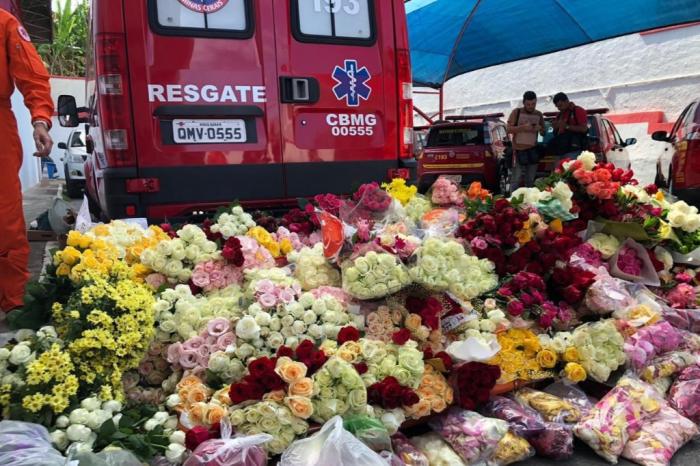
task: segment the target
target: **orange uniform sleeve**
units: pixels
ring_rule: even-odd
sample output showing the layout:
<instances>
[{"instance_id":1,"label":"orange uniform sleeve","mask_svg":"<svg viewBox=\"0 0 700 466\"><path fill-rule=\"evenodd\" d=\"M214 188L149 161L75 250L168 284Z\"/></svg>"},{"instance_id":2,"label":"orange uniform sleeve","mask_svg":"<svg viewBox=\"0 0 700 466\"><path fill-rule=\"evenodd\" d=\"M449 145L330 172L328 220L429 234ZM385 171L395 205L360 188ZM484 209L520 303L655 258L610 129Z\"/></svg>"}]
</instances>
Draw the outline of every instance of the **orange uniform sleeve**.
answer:
<instances>
[{"instance_id":1,"label":"orange uniform sleeve","mask_svg":"<svg viewBox=\"0 0 700 466\"><path fill-rule=\"evenodd\" d=\"M54 106L50 89L50 76L42 60L31 42L27 33L16 18L12 18L6 23L7 53L9 60L9 72L17 87L24 97L25 104L30 111L33 122L40 120L45 121L50 128L54 111Z\"/></svg>"}]
</instances>

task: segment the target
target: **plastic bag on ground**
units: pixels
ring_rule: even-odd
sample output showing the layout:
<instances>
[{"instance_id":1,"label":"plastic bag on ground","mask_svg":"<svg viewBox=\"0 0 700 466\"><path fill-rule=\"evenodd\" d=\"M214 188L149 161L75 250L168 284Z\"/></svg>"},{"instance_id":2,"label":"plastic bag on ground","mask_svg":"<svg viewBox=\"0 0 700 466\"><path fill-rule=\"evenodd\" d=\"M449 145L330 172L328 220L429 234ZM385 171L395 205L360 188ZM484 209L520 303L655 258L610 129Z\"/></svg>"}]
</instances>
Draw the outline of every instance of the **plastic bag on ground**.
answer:
<instances>
[{"instance_id":1,"label":"plastic bag on ground","mask_svg":"<svg viewBox=\"0 0 700 466\"><path fill-rule=\"evenodd\" d=\"M574 436L572 426L560 423L550 422L546 422L544 430L528 438L529 443L535 448L537 455L556 460L561 460L569 458L573 455L574 449Z\"/></svg>"},{"instance_id":2,"label":"plastic bag on ground","mask_svg":"<svg viewBox=\"0 0 700 466\"><path fill-rule=\"evenodd\" d=\"M568 402L577 407L583 416L587 415L592 408L596 400L590 399L583 390L582 390L576 385L570 382L560 380L546 387L543 391L547 393L558 397Z\"/></svg>"},{"instance_id":3,"label":"plastic bag on ground","mask_svg":"<svg viewBox=\"0 0 700 466\"><path fill-rule=\"evenodd\" d=\"M535 455L535 451L525 439L511 432L507 432L505 436L502 438L497 447L493 457L488 463L498 466L504 466L526 460L527 459Z\"/></svg>"},{"instance_id":4,"label":"plastic bag on ground","mask_svg":"<svg viewBox=\"0 0 700 466\"><path fill-rule=\"evenodd\" d=\"M625 284L622 280L609 276L603 276L598 278L589 288L586 293L584 303L589 310L598 315L602 315L609 314L617 309L623 309L628 307L637 303L636 301L629 293L626 289Z\"/></svg>"},{"instance_id":5,"label":"plastic bag on ground","mask_svg":"<svg viewBox=\"0 0 700 466\"><path fill-rule=\"evenodd\" d=\"M89 453L72 456L70 458L79 461L79 466L142 466L143 462L138 459L132 452L121 449L114 449L112 450L106 450L96 454L91 452Z\"/></svg>"},{"instance_id":6,"label":"plastic bag on ground","mask_svg":"<svg viewBox=\"0 0 700 466\"><path fill-rule=\"evenodd\" d=\"M391 436L393 449L396 455L408 466L431 466L425 454L416 447L406 436L399 432Z\"/></svg>"},{"instance_id":7,"label":"plastic bag on ground","mask_svg":"<svg viewBox=\"0 0 700 466\"><path fill-rule=\"evenodd\" d=\"M343 425L345 429L351 433L358 439L374 451L378 452L387 451L392 452L392 445L390 436L388 431L382 422L376 418L364 415L355 415L345 419Z\"/></svg>"},{"instance_id":8,"label":"plastic bag on ground","mask_svg":"<svg viewBox=\"0 0 700 466\"><path fill-rule=\"evenodd\" d=\"M7 466L73 466L70 461L65 458L60 452L53 448L48 431L45 427L37 424L15 421L1 421L0 426L0 465Z\"/></svg>"},{"instance_id":9,"label":"plastic bag on ground","mask_svg":"<svg viewBox=\"0 0 700 466\"><path fill-rule=\"evenodd\" d=\"M631 436L623 451L623 457L643 466L670 466L672 457L683 445L699 434L698 428L691 420L687 419L670 407L665 406L652 418L644 424L639 432Z\"/></svg>"},{"instance_id":10,"label":"plastic bag on ground","mask_svg":"<svg viewBox=\"0 0 700 466\"><path fill-rule=\"evenodd\" d=\"M307 438L293 442L282 455L279 466L324 466L328 465L341 466L386 466L386 461L379 455L366 446L343 427L343 419L339 416L335 416L325 423L319 432Z\"/></svg>"},{"instance_id":11,"label":"plastic bag on ground","mask_svg":"<svg viewBox=\"0 0 700 466\"><path fill-rule=\"evenodd\" d=\"M457 408L452 408L444 414L430 421L429 424L432 429L444 438L467 464L472 464L482 461L486 461L492 458L499 443L508 431L508 423L502 420L484 417L477 413Z\"/></svg>"},{"instance_id":12,"label":"plastic bag on ground","mask_svg":"<svg viewBox=\"0 0 700 466\"><path fill-rule=\"evenodd\" d=\"M468 466L441 436L434 432L430 432L423 435L411 438L411 442L419 448L425 455L428 458L430 466Z\"/></svg>"},{"instance_id":13,"label":"plastic bag on ground","mask_svg":"<svg viewBox=\"0 0 700 466\"><path fill-rule=\"evenodd\" d=\"M574 428L575 435L590 446L596 453L611 463L616 463L629 439L641 430L642 425L655 415L666 404L661 396L653 387L633 377L624 376L610 392L597 403L587 416L582 419Z\"/></svg>"},{"instance_id":14,"label":"plastic bag on ground","mask_svg":"<svg viewBox=\"0 0 700 466\"><path fill-rule=\"evenodd\" d=\"M695 333L700 333L700 309L675 309L668 306L663 306L662 313L664 319L676 328L689 331Z\"/></svg>"},{"instance_id":15,"label":"plastic bag on ground","mask_svg":"<svg viewBox=\"0 0 700 466\"><path fill-rule=\"evenodd\" d=\"M262 445L274 438L270 434L263 434L231 438L232 432L230 422L221 422L221 438L208 440L200 444L192 454L185 462L183 466L267 466L267 454Z\"/></svg>"},{"instance_id":16,"label":"plastic bag on ground","mask_svg":"<svg viewBox=\"0 0 700 466\"><path fill-rule=\"evenodd\" d=\"M509 423L510 430L516 434L527 439L532 437L542 432L545 428L545 423L540 415L535 411L528 407L524 406L513 400L505 397L495 396L485 405L480 410L481 414L486 416L500 419Z\"/></svg>"},{"instance_id":17,"label":"plastic bag on ground","mask_svg":"<svg viewBox=\"0 0 700 466\"><path fill-rule=\"evenodd\" d=\"M696 423L700 423L700 366L694 365L683 370L677 379L670 388L668 399L669 405L681 414Z\"/></svg>"},{"instance_id":18,"label":"plastic bag on ground","mask_svg":"<svg viewBox=\"0 0 700 466\"><path fill-rule=\"evenodd\" d=\"M551 422L572 423L576 423L581 419L582 415L581 411L572 403L562 398L540 391L525 387L519 390L513 394L514 399L521 404L529 407L541 414L544 419Z\"/></svg>"}]
</instances>

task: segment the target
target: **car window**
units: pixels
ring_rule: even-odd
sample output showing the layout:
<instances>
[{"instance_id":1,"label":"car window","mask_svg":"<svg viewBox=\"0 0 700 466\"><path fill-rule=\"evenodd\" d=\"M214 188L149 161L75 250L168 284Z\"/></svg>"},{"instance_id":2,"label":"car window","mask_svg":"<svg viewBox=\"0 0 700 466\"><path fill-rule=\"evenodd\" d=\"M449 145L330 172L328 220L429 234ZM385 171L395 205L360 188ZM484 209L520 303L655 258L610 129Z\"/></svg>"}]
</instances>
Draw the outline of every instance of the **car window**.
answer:
<instances>
[{"instance_id":1,"label":"car window","mask_svg":"<svg viewBox=\"0 0 700 466\"><path fill-rule=\"evenodd\" d=\"M693 122L697 125L700 125L700 103L698 104L696 104L696 108L695 115Z\"/></svg>"},{"instance_id":2,"label":"car window","mask_svg":"<svg viewBox=\"0 0 700 466\"><path fill-rule=\"evenodd\" d=\"M588 129L589 127L588 136L591 137L599 137L598 130L595 119L595 116L591 115L589 115L587 119Z\"/></svg>"},{"instance_id":3,"label":"car window","mask_svg":"<svg viewBox=\"0 0 700 466\"><path fill-rule=\"evenodd\" d=\"M484 130L482 126L477 127L459 127L435 128L430 131L426 147L457 146L480 144L484 144Z\"/></svg>"},{"instance_id":4,"label":"car window","mask_svg":"<svg viewBox=\"0 0 700 466\"><path fill-rule=\"evenodd\" d=\"M242 33L252 29L248 23L250 4L249 0L161 0L156 0L151 2L152 13L161 32L186 35L225 35L229 33L233 35Z\"/></svg>"},{"instance_id":5,"label":"car window","mask_svg":"<svg viewBox=\"0 0 700 466\"><path fill-rule=\"evenodd\" d=\"M72 135L70 143L70 147L85 147L85 140L82 132L78 131L77 131L72 134Z\"/></svg>"},{"instance_id":6,"label":"car window","mask_svg":"<svg viewBox=\"0 0 700 466\"><path fill-rule=\"evenodd\" d=\"M679 117L674 125L673 129L671 130L670 135L672 139L678 140L682 139L682 125L684 120L686 116L689 112L692 104L687 106Z\"/></svg>"},{"instance_id":7,"label":"car window","mask_svg":"<svg viewBox=\"0 0 700 466\"><path fill-rule=\"evenodd\" d=\"M374 21L373 0L292 0L292 18L294 31L300 40L316 42L340 42L371 41L373 36L373 25Z\"/></svg>"},{"instance_id":8,"label":"car window","mask_svg":"<svg viewBox=\"0 0 700 466\"><path fill-rule=\"evenodd\" d=\"M605 136L606 142L613 144L615 144L615 137L610 125L610 123L606 120L601 118L601 122Z\"/></svg>"},{"instance_id":9,"label":"car window","mask_svg":"<svg viewBox=\"0 0 700 466\"><path fill-rule=\"evenodd\" d=\"M608 124L609 124L614 136L614 140L617 145L622 145L623 141L617 129L613 123L608 120Z\"/></svg>"}]
</instances>

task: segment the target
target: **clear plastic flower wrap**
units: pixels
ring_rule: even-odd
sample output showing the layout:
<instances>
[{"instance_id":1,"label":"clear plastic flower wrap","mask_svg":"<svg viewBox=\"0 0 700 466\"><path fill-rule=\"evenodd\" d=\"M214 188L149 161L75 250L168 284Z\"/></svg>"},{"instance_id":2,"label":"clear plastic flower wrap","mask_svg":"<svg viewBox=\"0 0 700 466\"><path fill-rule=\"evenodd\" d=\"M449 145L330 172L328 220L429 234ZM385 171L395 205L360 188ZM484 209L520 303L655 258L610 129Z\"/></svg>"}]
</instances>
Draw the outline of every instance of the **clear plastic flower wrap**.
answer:
<instances>
[{"instance_id":1,"label":"clear plastic flower wrap","mask_svg":"<svg viewBox=\"0 0 700 466\"><path fill-rule=\"evenodd\" d=\"M208 440L200 444L192 454L185 462L183 466L267 466L267 454L262 445L274 438L268 434L261 434L231 438L232 431L230 422L221 422L221 438Z\"/></svg>"},{"instance_id":2,"label":"clear plastic flower wrap","mask_svg":"<svg viewBox=\"0 0 700 466\"><path fill-rule=\"evenodd\" d=\"M677 412L673 408L665 406L654 416L644 424L639 432L631 436L622 453L623 457L643 466L670 466L672 457L683 445L699 434L698 428L694 423Z\"/></svg>"},{"instance_id":3,"label":"clear plastic flower wrap","mask_svg":"<svg viewBox=\"0 0 700 466\"><path fill-rule=\"evenodd\" d=\"M569 458L573 455L574 447L574 436L572 426L560 423L550 422L545 422L545 429L528 439L531 445L535 448L537 455L556 460L561 460Z\"/></svg>"},{"instance_id":4,"label":"clear plastic flower wrap","mask_svg":"<svg viewBox=\"0 0 700 466\"><path fill-rule=\"evenodd\" d=\"M324 466L328 465L343 466L387 466L386 460L366 446L343 427L343 419L337 415L324 424L319 432L307 438L295 441L284 451L278 466Z\"/></svg>"},{"instance_id":5,"label":"clear plastic flower wrap","mask_svg":"<svg viewBox=\"0 0 700 466\"><path fill-rule=\"evenodd\" d=\"M700 423L700 366L692 365L683 370L671 387L668 398L669 405L681 414L696 423Z\"/></svg>"},{"instance_id":6,"label":"clear plastic flower wrap","mask_svg":"<svg viewBox=\"0 0 700 466\"><path fill-rule=\"evenodd\" d=\"M587 415L594 405L595 401L590 399L583 390L580 389L577 385L565 380L559 380L546 387L543 391L551 395L553 395L565 400L578 408L582 416Z\"/></svg>"},{"instance_id":7,"label":"clear plastic flower wrap","mask_svg":"<svg viewBox=\"0 0 700 466\"><path fill-rule=\"evenodd\" d=\"M656 358L640 371L640 377L646 382L651 383L660 378L672 376L679 373L687 367L697 363L699 358L691 353L683 351L677 351L668 353Z\"/></svg>"},{"instance_id":8,"label":"clear plastic flower wrap","mask_svg":"<svg viewBox=\"0 0 700 466\"><path fill-rule=\"evenodd\" d=\"M348 261L342 265L342 288L355 298L365 300L381 298L395 293L411 283L411 279L407 269L395 256L387 253L379 253L370 250L364 255Z\"/></svg>"},{"instance_id":9,"label":"clear plastic flower wrap","mask_svg":"<svg viewBox=\"0 0 700 466\"><path fill-rule=\"evenodd\" d=\"M429 461L425 454L418 449L404 434L398 432L391 437L393 450L398 457L408 466L430 466Z\"/></svg>"},{"instance_id":10,"label":"clear plastic flower wrap","mask_svg":"<svg viewBox=\"0 0 700 466\"><path fill-rule=\"evenodd\" d=\"M0 463L4 466L65 466L66 460L62 454L52 446L52 441L46 428L41 425L23 422L8 420L0 422Z\"/></svg>"},{"instance_id":11,"label":"clear plastic flower wrap","mask_svg":"<svg viewBox=\"0 0 700 466\"><path fill-rule=\"evenodd\" d=\"M610 392L597 403L587 416L582 419L574 428L575 435L590 446L596 453L611 463L616 463L630 437L639 432L643 424L658 412L664 404L660 394L651 386L633 377L624 376Z\"/></svg>"},{"instance_id":12,"label":"clear plastic flower wrap","mask_svg":"<svg viewBox=\"0 0 700 466\"><path fill-rule=\"evenodd\" d=\"M392 450L392 443L389 433L384 425L379 419L365 415L353 415L344 419L343 425L345 429L353 434L357 438L374 451L379 452Z\"/></svg>"},{"instance_id":13,"label":"clear plastic flower wrap","mask_svg":"<svg viewBox=\"0 0 700 466\"><path fill-rule=\"evenodd\" d=\"M528 439L533 437L545 430L545 423L539 413L530 408L520 404L514 400L499 396L495 396L485 405L480 410L481 414L488 417L498 418L509 423L510 430L518 435Z\"/></svg>"},{"instance_id":14,"label":"clear plastic flower wrap","mask_svg":"<svg viewBox=\"0 0 700 466\"><path fill-rule=\"evenodd\" d=\"M535 451L528 441L521 437L509 431L501 440L498 444L495 453L489 463L498 466L504 466L526 460L535 455Z\"/></svg>"},{"instance_id":15,"label":"clear plastic flower wrap","mask_svg":"<svg viewBox=\"0 0 700 466\"><path fill-rule=\"evenodd\" d=\"M600 315L606 315L619 309L623 309L635 304L636 302L626 289L623 281L608 275L597 276L596 281L591 285L586 293L584 302L587 308L594 313Z\"/></svg>"},{"instance_id":16,"label":"clear plastic flower wrap","mask_svg":"<svg viewBox=\"0 0 700 466\"><path fill-rule=\"evenodd\" d=\"M644 246L638 243L631 238L627 238L624 242L621 247L610 259L610 274L628 281L644 284L650 286L659 286L660 282L659 277Z\"/></svg>"},{"instance_id":17,"label":"clear plastic flower wrap","mask_svg":"<svg viewBox=\"0 0 700 466\"><path fill-rule=\"evenodd\" d=\"M434 419L429 422L430 427L444 438L467 464L471 464L481 461L485 461L491 458L496 450L498 444L508 431L508 423L502 420L484 417L477 413L456 408L452 408L444 414Z\"/></svg>"},{"instance_id":18,"label":"clear plastic flower wrap","mask_svg":"<svg viewBox=\"0 0 700 466\"><path fill-rule=\"evenodd\" d=\"M431 199L434 205L455 205L462 206L464 197L460 185L461 180L461 176L454 176L442 175L436 180L431 188Z\"/></svg>"},{"instance_id":19,"label":"clear plastic flower wrap","mask_svg":"<svg viewBox=\"0 0 700 466\"><path fill-rule=\"evenodd\" d=\"M432 432L423 435L411 438L411 440L425 455L428 458L430 466L468 466L443 438L438 433Z\"/></svg>"},{"instance_id":20,"label":"clear plastic flower wrap","mask_svg":"<svg viewBox=\"0 0 700 466\"><path fill-rule=\"evenodd\" d=\"M428 238L416 251L414 255L416 259L409 272L414 281L433 291L448 291L459 298L468 300L476 298L498 286L498 278L495 272L495 267L492 262L469 255L465 250L463 245L456 241L437 238Z\"/></svg>"},{"instance_id":21,"label":"clear plastic flower wrap","mask_svg":"<svg viewBox=\"0 0 700 466\"><path fill-rule=\"evenodd\" d=\"M675 309L668 306L663 306L662 314L664 319L677 328L695 333L700 333L700 309Z\"/></svg>"},{"instance_id":22,"label":"clear plastic flower wrap","mask_svg":"<svg viewBox=\"0 0 700 466\"><path fill-rule=\"evenodd\" d=\"M568 401L556 396L540 391L525 387L515 392L513 396L515 400L523 405L531 408L541 414L544 419L551 422L570 423L576 423L581 419L582 415L580 410L573 404Z\"/></svg>"},{"instance_id":23,"label":"clear plastic flower wrap","mask_svg":"<svg viewBox=\"0 0 700 466\"><path fill-rule=\"evenodd\" d=\"M678 330L667 322L661 322L642 328L628 338L625 344L624 348L630 363L636 370L642 369L648 364L658 355L673 351L679 347L683 341L683 336Z\"/></svg>"}]
</instances>

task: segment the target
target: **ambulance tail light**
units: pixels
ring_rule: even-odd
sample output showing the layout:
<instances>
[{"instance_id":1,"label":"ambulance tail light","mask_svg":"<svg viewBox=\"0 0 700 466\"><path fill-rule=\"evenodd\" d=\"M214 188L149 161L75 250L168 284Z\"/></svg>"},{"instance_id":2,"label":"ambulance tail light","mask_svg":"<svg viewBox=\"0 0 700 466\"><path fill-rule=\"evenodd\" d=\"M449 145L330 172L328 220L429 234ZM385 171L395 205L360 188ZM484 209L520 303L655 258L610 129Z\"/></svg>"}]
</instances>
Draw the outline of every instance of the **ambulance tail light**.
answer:
<instances>
[{"instance_id":1,"label":"ambulance tail light","mask_svg":"<svg viewBox=\"0 0 700 466\"><path fill-rule=\"evenodd\" d=\"M397 52L397 61L399 88L399 145L401 158L411 158L413 155L413 98L412 77L410 59L410 52L406 49L399 49Z\"/></svg>"},{"instance_id":2,"label":"ambulance tail light","mask_svg":"<svg viewBox=\"0 0 700 466\"><path fill-rule=\"evenodd\" d=\"M129 99L128 78L129 72L126 51L126 40L124 34L106 33L96 35L96 64L98 80L100 113L102 118L101 125L106 156L109 166L114 167L136 166L136 158L131 104Z\"/></svg>"}]
</instances>

